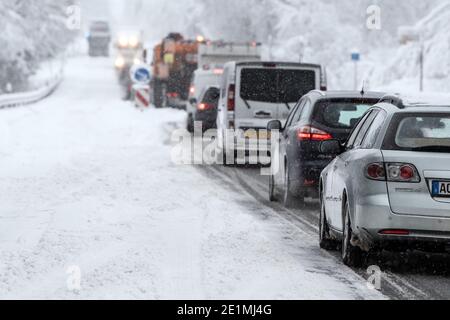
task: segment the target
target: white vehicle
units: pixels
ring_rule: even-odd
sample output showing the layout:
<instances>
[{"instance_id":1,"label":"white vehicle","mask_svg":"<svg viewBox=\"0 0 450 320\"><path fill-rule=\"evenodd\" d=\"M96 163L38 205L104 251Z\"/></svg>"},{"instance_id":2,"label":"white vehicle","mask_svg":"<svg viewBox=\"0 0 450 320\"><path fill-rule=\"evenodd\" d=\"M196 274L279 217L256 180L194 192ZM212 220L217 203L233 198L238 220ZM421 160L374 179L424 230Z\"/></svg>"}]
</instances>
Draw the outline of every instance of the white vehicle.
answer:
<instances>
[{"instance_id":1,"label":"white vehicle","mask_svg":"<svg viewBox=\"0 0 450 320\"><path fill-rule=\"evenodd\" d=\"M254 62L230 62L225 65L224 72L220 86L221 94L218 109L217 127L218 131L218 154L229 163L231 159L234 163L237 153L249 156L249 152L260 151L259 145L263 140L266 148L268 141L267 124L272 120L279 120L284 125L291 110L298 102L302 96L312 90L319 89L326 89L320 65L295 63L263 62L258 61ZM233 130L244 140L258 140L258 144L238 143L236 137L230 137L229 130Z\"/></svg>"},{"instance_id":2,"label":"white vehicle","mask_svg":"<svg viewBox=\"0 0 450 320\"><path fill-rule=\"evenodd\" d=\"M205 69L222 68L227 63L231 61L261 61L261 44L255 42L241 43L217 41L207 41L199 45L198 56L198 65L200 69Z\"/></svg>"},{"instance_id":3,"label":"white vehicle","mask_svg":"<svg viewBox=\"0 0 450 320\"><path fill-rule=\"evenodd\" d=\"M220 41L213 42L207 41L199 45L198 56L198 63L199 69L195 71L190 87L189 100L186 107L188 115L188 121L187 128L189 132L193 132L194 124L194 114L196 109L196 105L200 95L208 86L220 86L224 65L231 61L261 61L261 45L255 42L241 43L227 43Z\"/></svg>"}]
</instances>

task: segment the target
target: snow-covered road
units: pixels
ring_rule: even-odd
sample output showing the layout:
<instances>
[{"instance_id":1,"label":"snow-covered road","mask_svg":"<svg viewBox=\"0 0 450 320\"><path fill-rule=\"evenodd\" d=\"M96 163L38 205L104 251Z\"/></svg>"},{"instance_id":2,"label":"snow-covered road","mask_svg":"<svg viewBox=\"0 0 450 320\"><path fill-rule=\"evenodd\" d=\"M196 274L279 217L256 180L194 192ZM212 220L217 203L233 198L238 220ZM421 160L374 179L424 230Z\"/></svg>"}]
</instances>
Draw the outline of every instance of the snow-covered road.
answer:
<instances>
[{"instance_id":1,"label":"snow-covered road","mask_svg":"<svg viewBox=\"0 0 450 320\"><path fill-rule=\"evenodd\" d=\"M137 111L128 103L121 101L111 61L98 59L78 58L71 60L67 68L65 81L53 96L35 105L2 111L0 117L0 298L63 299L337 299L384 299L377 291L368 289L364 280L328 254L319 250L315 236L280 219L273 210L261 204L243 190L210 177L193 166L175 166L170 159L169 129L181 125L185 117L185 113L172 110ZM69 285L76 275L66 271L81 270L81 290L73 291Z\"/></svg>"}]
</instances>

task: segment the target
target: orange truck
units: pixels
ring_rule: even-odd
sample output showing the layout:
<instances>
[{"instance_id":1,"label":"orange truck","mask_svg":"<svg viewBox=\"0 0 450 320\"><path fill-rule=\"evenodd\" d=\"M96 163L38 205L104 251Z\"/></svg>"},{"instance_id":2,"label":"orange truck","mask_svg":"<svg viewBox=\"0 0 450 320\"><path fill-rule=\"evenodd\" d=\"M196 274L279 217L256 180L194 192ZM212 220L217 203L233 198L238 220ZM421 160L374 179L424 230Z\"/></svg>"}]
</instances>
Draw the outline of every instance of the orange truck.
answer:
<instances>
[{"instance_id":1,"label":"orange truck","mask_svg":"<svg viewBox=\"0 0 450 320\"><path fill-rule=\"evenodd\" d=\"M205 41L203 39L187 40L179 33L171 33L158 44L153 48L153 54L152 69L153 67L150 95L151 102L158 108L169 107L184 109L186 105L189 95L190 83L194 72L198 67L198 55L199 45Z\"/></svg>"}]
</instances>

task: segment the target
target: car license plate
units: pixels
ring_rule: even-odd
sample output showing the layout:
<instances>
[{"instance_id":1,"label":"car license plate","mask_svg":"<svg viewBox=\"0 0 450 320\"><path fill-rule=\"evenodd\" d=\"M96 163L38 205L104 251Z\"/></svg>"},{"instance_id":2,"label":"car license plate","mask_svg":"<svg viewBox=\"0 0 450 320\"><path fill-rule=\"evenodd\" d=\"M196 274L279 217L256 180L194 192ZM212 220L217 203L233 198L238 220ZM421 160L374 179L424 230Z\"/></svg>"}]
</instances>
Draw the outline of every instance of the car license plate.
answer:
<instances>
[{"instance_id":1,"label":"car license plate","mask_svg":"<svg viewBox=\"0 0 450 320\"><path fill-rule=\"evenodd\" d=\"M247 139L258 139L265 140L265 139L269 140L270 138L270 132L266 130L257 131L253 130L248 130L244 133L244 137ZM258 137L259 135L259 139Z\"/></svg>"},{"instance_id":2,"label":"car license plate","mask_svg":"<svg viewBox=\"0 0 450 320\"><path fill-rule=\"evenodd\" d=\"M435 197L450 197L450 181L443 181L433 180L432 183L432 196Z\"/></svg>"}]
</instances>

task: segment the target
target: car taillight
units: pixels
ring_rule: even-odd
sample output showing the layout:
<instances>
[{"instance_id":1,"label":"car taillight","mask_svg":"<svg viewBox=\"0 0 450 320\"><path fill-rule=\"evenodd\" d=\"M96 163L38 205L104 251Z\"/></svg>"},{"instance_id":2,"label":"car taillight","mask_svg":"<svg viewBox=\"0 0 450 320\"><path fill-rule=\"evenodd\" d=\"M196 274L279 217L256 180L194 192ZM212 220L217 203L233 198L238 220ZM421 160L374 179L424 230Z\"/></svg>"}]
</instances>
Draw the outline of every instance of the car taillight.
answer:
<instances>
[{"instance_id":1,"label":"car taillight","mask_svg":"<svg viewBox=\"0 0 450 320\"><path fill-rule=\"evenodd\" d=\"M387 175L388 181L395 182L420 182L420 177L417 170L414 165L405 163L387 163L386 166Z\"/></svg>"},{"instance_id":2,"label":"car taillight","mask_svg":"<svg viewBox=\"0 0 450 320\"><path fill-rule=\"evenodd\" d=\"M171 98L175 98L179 97L179 94L175 92L169 92L168 94L167 92L167 97Z\"/></svg>"},{"instance_id":3,"label":"car taillight","mask_svg":"<svg viewBox=\"0 0 450 320\"><path fill-rule=\"evenodd\" d=\"M228 111L234 111L235 109L235 85L233 84L232 83L229 87L227 101L227 105Z\"/></svg>"},{"instance_id":4,"label":"car taillight","mask_svg":"<svg viewBox=\"0 0 450 320\"><path fill-rule=\"evenodd\" d=\"M369 179L376 180L394 182L413 182L415 183L420 182L420 177L416 168L414 165L405 163L373 163L368 165L366 171L366 175Z\"/></svg>"},{"instance_id":5,"label":"car taillight","mask_svg":"<svg viewBox=\"0 0 450 320\"><path fill-rule=\"evenodd\" d=\"M373 163L367 166L366 175L369 179L376 180L385 181L386 179L386 177L384 163Z\"/></svg>"},{"instance_id":6,"label":"car taillight","mask_svg":"<svg viewBox=\"0 0 450 320\"><path fill-rule=\"evenodd\" d=\"M210 110L214 108L215 107L211 104L207 103L200 103L199 105L198 103L197 109L200 111Z\"/></svg>"},{"instance_id":7,"label":"car taillight","mask_svg":"<svg viewBox=\"0 0 450 320\"><path fill-rule=\"evenodd\" d=\"M322 141L331 140L334 138L330 134L326 132L311 126L306 126L302 127L298 130L297 135L298 140L303 141Z\"/></svg>"}]
</instances>

